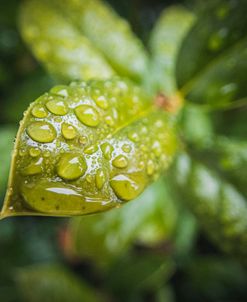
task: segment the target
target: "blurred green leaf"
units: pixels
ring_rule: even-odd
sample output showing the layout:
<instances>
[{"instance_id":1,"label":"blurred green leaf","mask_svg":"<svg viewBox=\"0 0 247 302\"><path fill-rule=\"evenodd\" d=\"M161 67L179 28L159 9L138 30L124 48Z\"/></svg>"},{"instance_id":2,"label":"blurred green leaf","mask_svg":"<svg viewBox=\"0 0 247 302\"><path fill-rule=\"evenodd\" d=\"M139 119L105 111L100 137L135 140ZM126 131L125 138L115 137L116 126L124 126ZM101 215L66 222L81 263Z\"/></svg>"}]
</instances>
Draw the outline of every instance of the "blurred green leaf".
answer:
<instances>
[{"instance_id":1,"label":"blurred green leaf","mask_svg":"<svg viewBox=\"0 0 247 302\"><path fill-rule=\"evenodd\" d=\"M172 6L165 9L161 14L151 34L150 42L151 60L145 81L148 90L151 86L154 93L162 92L166 95L171 95L176 92L177 89L175 77L175 70L177 54L184 38L192 24L194 20L194 15L182 6Z\"/></svg>"},{"instance_id":2,"label":"blurred green leaf","mask_svg":"<svg viewBox=\"0 0 247 302\"><path fill-rule=\"evenodd\" d=\"M148 246L153 246L170 239L175 229L177 220L177 208L166 185L160 180L148 188L134 203L130 203L121 208L103 214L73 219L70 226L70 230L72 238L72 246L75 253L78 257L87 258L99 263L106 263L128 250L134 242L138 242Z\"/></svg>"},{"instance_id":3,"label":"blurred green leaf","mask_svg":"<svg viewBox=\"0 0 247 302\"><path fill-rule=\"evenodd\" d=\"M148 59L148 55L141 41L133 33L128 22L117 15L115 11L108 4L100 0L88 0L84 1L70 0L66 0L62 1L58 0L52 0L53 5L60 9L61 13L68 17L78 28L82 34L86 36L91 41L94 46L102 52L106 59L117 73L122 76L126 76L134 80L139 81L143 78L143 75L146 71Z\"/></svg>"},{"instance_id":4,"label":"blurred green leaf","mask_svg":"<svg viewBox=\"0 0 247 302\"><path fill-rule=\"evenodd\" d=\"M178 57L176 74L179 87L184 95L191 101L198 103L207 104L214 107L225 107L234 102L234 106L243 105L246 101L247 96L245 78L247 67L247 54L246 50L247 44L247 34L246 30L247 24L246 16L247 12L247 2L244 0L237 0L233 1L208 1L207 7L198 17L198 21L185 39Z\"/></svg>"},{"instance_id":5,"label":"blurred green leaf","mask_svg":"<svg viewBox=\"0 0 247 302\"><path fill-rule=\"evenodd\" d=\"M176 166L174 168L174 176L180 192L188 205L196 216L200 223L210 236L224 251L234 254L242 258L242 260L246 259L247 251L247 203L244 197L230 184L225 181L219 176L204 165L190 159L188 155L184 154L178 158Z\"/></svg>"},{"instance_id":6,"label":"blurred green leaf","mask_svg":"<svg viewBox=\"0 0 247 302\"><path fill-rule=\"evenodd\" d=\"M168 258L164 255L156 253L145 253L138 255L129 255L121 258L111 266L107 276L107 286L110 287L113 292L117 293L118 296L122 296L124 292L126 296L125 299L128 301L133 294L142 290L147 291L156 291L165 285L168 279L170 278L174 271L174 263Z\"/></svg>"},{"instance_id":7,"label":"blurred green leaf","mask_svg":"<svg viewBox=\"0 0 247 302\"><path fill-rule=\"evenodd\" d=\"M89 302L97 302L104 301L103 297L97 294L96 290L92 288L83 281L79 279L66 269L62 267L53 265L39 266L28 267L18 270L16 276L16 280L23 298L23 301L32 302L69 302L67 301L74 302L84 301Z\"/></svg>"},{"instance_id":8,"label":"blurred green leaf","mask_svg":"<svg viewBox=\"0 0 247 302\"><path fill-rule=\"evenodd\" d=\"M0 128L0 199L3 196L7 182L8 175L11 158L11 155L14 144L14 140L16 132L16 130L14 126L3 126L1 127Z\"/></svg>"}]
</instances>

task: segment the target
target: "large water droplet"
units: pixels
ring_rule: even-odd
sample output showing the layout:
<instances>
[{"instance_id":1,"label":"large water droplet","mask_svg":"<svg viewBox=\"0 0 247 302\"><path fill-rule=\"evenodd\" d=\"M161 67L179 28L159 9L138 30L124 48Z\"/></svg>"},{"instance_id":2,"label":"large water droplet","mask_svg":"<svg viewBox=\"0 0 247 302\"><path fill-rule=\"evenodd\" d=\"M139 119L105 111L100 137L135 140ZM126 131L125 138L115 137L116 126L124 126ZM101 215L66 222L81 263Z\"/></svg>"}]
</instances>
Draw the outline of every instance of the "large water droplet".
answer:
<instances>
[{"instance_id":1,"label":"large water droplet","mask_svg":"<svg viewBox=\"0 0 247 302\"><path fill-rule=\"evenodd\" d=\"M110 158L111 160L111 156L114 149L113 150L113 146L106 142L107 143L105 143L101 145L101 149L105 158L109 160Z\"/></svg>"},{"instance_id":2,"label":"large water droplet","mask_svg":"<svg viewBox=\"0 0 247 302\"><path fill-rule=\"evenodd\" d=\"M86 105L81 105L75 108L75 113L77 117L81 122L87 126L94 127L98 126L99 122L100 122L98 113L92 106Z\"/></svg>"},{"instance_id":3,"label":"large water droplet","mask_svg":"<svg viewBox=\"0 0 247 302\"><path fill-rule=\"evenodd\" d=\"M59 100L56 99L49 101L46 104L47 109L52 113L56 115L58 115L62 116L67 114L68 112L68 108L67 104L63 101L58 99Z\"/></svg>"},{"instance_id":4,"label":"large water droplet","mask_svg":"<svg viewBox=\"0 0 247 302\"><path fill-rule=\"evenodd\" d=\"M137 175L125 175L121 174L115 176L110 180L110 184L114 192L118 198L124 201L129 201L137 197L143 191L145 186L145 182L143 178L141 176Z\"/></svg>"},{"instance_id":5,"label":"large water droplet","mask_svg":"<svg viewBox=\"0 0 247 302\"><path fill-rule=\"evenodd\" d=\"M67 123L63 123L62 126L61 131L62 129L62 133L64 137L64 138L70 140L75 138L77 134L76 128L71 125Z\"/></svg>"},{"instance_id":6,"label":"large water droplet","mask_svg":"<svg viewBox=\"0 0 247 302\"><path fill-rule=\"evenodd\" d=\"M96 185L99 190L102 189L103 186L106 180L106 178L103 170L102 169L98 169L96 175Z\"/></svg>"},{"instance_id":7,"label":"large water droplet","mask_svg":"<svg viewBox=\"0 0 247 302\"><path fill-rule=\"evenodd\" d=\"M92 146L85 148L84 151L85 154L91 154L95 153L98 149L98 146L96 145L92 145Z\"/></svg>"},{"instance_id":8,"label":"large water droplet","mask_svg":"<svg viewBox=\"0 0 247 302\"><path fill-rule=\"evenodd\" d=\"M59 161L57 167L57 172L60 177L67 180L73 180L77 179L82 176L85 172L87 168L87 165L84 158L81 155L77 154L71 154L67 153L63 155L62 156Z\"/></svg>"},{"instance_id":9,"label":"large water droplet","mask_svg":"<svg viewBox=\"0 0 247 302\"><path fill-rule=\"evenodd\" d=\"M48 114L46 110L43 106L44 105L38 104L34 106L32 110L32 115L37 118L43 118L47 117Z\"/></svg>"},{"instance_id":10,"label":"large water droplet","mask_svg":"<svg viewBox=\"0 0 247 302\"><path fill-rule=\"evenodd\" d=\"M28 126L27 131L28 135L35 141L42 143L49 143L53 141L56 137L56 131L54 127L49 123L45 122L33 122Z\"/></svg>"},{"instance_id":11,"label":"large water droplet","mask_svg":"<svg viewBox=\"0 0 247 302\"><path fill-rule=\"evenodd\" d=\"M123 168L127 167L128 163L128 159L123 155L118 155L113 161L112 163L114 167L115 166L117 168Z\"/></svg>"}]
</instances>

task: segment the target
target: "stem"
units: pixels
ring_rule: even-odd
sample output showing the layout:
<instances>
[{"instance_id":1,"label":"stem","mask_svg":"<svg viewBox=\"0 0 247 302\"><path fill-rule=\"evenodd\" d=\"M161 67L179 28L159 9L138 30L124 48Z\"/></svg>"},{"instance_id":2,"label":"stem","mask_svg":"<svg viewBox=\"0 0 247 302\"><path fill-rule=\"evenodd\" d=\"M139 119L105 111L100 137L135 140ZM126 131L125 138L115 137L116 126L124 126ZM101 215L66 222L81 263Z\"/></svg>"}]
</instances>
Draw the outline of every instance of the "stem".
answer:
<instances>
[{"instance_id":1,"label":"stem","mask_svg":"<svg viewBox=\"0 0 247 302\"><path fill-rule=\"evenodd\" d=\"M178 92L171 96L166 96L166 95L162 93L158 93L155 98L154 101L155 106L164 110L165 111L175 114L177 114L183 106L184 102L182 95Z\"/></svg>"}]
</instances>

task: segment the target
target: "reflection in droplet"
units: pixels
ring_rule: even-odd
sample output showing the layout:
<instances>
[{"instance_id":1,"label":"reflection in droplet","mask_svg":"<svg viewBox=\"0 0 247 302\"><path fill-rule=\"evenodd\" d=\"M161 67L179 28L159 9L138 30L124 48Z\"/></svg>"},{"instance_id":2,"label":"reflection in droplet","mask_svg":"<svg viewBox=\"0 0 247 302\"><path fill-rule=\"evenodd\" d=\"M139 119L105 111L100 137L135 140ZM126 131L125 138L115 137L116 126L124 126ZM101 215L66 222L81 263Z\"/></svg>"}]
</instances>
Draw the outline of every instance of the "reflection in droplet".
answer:
<instances>
[{"instance_id":1,"label":"reflection in droplet","mask_svg":"<svg viewBox=\"0 0 247 302\"><path fill-rule=\"evenodd\" d=\"M94 127L98 126L99 122L100 122L98 113L92 106L86 105L81 105L75 108L75 113L77 117L81 122L87 126Z\"/></svg>"},{"instance_id":2,"label":"reflection in droplet","mask_svg":"<svg viewBox=\"0 0 247 302\"><path fill-rule=\"evenodd\" d=\"M53 141L56 137L56 131L53 126L49 123L45 122L32 122L27 128L27 132L30 137L35 141L42 143L48 143Z\"/></svg>"},{"instance_id":3,"label":"reflection in droplet","mask_svg":"<svg viewBox=\"0 0 247 302\"><path fill-rule=\"evenodd\" d=\"M62 156L59 161L57 167L57 172L60 177L64 179L70 180L74 180L77 179L83 175L84 175L85 171L86 171L87 167L85 160L81 155L77 154L70 154L69 153L62 155Z\"/></svg>"}]
</instances>

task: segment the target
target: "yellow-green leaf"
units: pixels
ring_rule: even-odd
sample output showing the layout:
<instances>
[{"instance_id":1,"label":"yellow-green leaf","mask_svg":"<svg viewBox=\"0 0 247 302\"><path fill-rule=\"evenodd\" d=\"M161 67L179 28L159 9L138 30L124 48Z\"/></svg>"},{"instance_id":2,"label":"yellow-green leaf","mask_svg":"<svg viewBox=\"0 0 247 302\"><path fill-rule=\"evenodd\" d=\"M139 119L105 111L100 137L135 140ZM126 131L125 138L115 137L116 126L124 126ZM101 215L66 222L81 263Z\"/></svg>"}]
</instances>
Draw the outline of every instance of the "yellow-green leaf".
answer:
<instances>
[{"instance_id":1,"label":"yellow-green leaf","mask_svg":"<svg viewBox=\"0 0 247 302\"><path fill-rule=\"evenodd\" d=\"M116 78L111 80L73 83L69 86L56 86L33 102L26 112L18 133L13 158L8 190L2 214L3 216L16 215L41 215L64 216L80 215L103 211L110 209L135 198L168 167L176 150L177 140L174 131L174 120L167 113L154 108L144 93L130 82Z\"/></svg>"}]
</instances>

